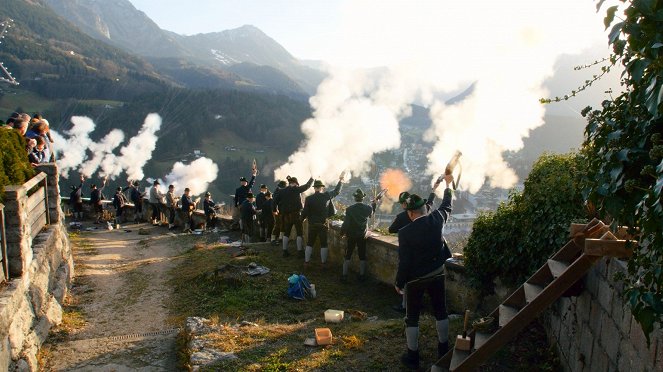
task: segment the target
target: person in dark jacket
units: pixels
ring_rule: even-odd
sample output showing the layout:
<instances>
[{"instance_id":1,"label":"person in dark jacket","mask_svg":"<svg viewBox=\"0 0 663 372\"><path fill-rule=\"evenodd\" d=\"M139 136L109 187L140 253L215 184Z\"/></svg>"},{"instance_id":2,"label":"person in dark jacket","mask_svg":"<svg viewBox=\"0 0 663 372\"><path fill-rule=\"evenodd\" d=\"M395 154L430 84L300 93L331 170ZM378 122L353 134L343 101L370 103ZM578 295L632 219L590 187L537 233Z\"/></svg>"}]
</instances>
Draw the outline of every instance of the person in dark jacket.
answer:
<instances>
[{"instance_id":1,"label":"person in dark jacket","mask_svg":"<svg viewBox=\"0 0 663 372\"><path fill-rule=\"evenodd\" d=\"M203 207L206 218L206 222L207 228L212 229L216 227L216 220L217 220L215 211L216 203L211 199L211 195L210 191L205 193L205 198L203 202Z\"/></svg>"},{"instance_id":2,"label":"person in dark jacket","mask_svg":"<svg viewBox=\"0 0 663 372\"><path fill-rule=\"evenodd\" d=\"M263 209L262 214L260 214L260 223L267 233L273 231L275 223L275 216L273 212L272 213L273 207L273 201L272 194L269 190L265 194L265 200L263 204ZM274 239L275 235L272 235L272 240Z\"/></svg>"},{"instance_id":3,"label":"person in dark jacket","mask_svg":"<svg viewBox=\"0 0 663 372\"><path fill-rule=\"evenodd\" d=\"M193 227L193 221L192 216L196 206L196 204L193 200L190 195L190 190L187 186L184 191L184 192L181 198L181 203L183 212L186 217L186 221L185 225L184 232L190 233L192 232L191 228Z\"/></svg>"},{"instance_id":4,"label":"person in dark jacket","mask_svg":"<svg viewBox=\"0 0 663 372\"><path fill-rule=\"evenodd\" d=\"M368 230L368 219L374 214L377 203L375 199L370 206L362 202L366 195L361 189L357 189L353 196L356 203L350 206L346 210L344 220L341 229L341 235L347 237L347 245L346 247L341 280L346 283L350 260L356 246L357 247L360 263L360 281L366 280L366 238Z\"/></svg>"},{"instance_id":5,"label":"person in dark jacket","mask_svg":"<svg viewBox=\"0 0 663 372\"><path fill-rule=\"evenodd\" d=\"M124 192L128 192L129 198L128 198L134 205L134 223L142 221L143 211L143 201L145 194L140 192L138 188L139 184L139 181L129 181L129 186L124 188L122 191Z\"/></svg>"},{"instance_id":6,"label":"person in dark jacket","mask_svg":"<svg viewBox=\"0 0 663 372\"><path fill-rule=\"evenodd\" d=\"M103 215L103 204L102 202L104 197L103 190L105 187L107 179L105 177L102 182L101 188L97 188L96 184L91 185L90 202L96 215L95 218L95 225L101 222Z\"/></svg>"},{"instance_id":7,"label":"person in dark jacket","mask_svg":"<svg viewBox=\"0 0 663 372\"><path fill-rule=\"evenodd\" d=\"M80 186L71 186L72 190L70 194L70 204L73 212L74 220L81 221L83 217L83 207L82 190L85 178L81 174L80 181Z\"/></svg>"},{"instance_id":8,"label":"person in dark jacket","mask_svg":"<svg viewBox=\"0 0 663 372\"><path fill-rule=\"evenodd\" d=\"M239 211L239 207L246 198L247 194L252 191L251 190L254 184L257 173L257 169L253 169L250 181L243 177L240 178L240 186L236 189L234 197L234 202L233 219L235 222L239 221L240 229L242 228L241 224L241 220Z\"/></svg>"},{"instance_id":9,"label":"person in dark jacket","mask_svg":"<svg viewBox=\"0 0 663 372\"><path fill-rule=\"evenodd\" d=\"M45 148L45 141L43 137L34 137L35 145L33 149L29 152L28 157L28 161L34 166L43 163L47 162Z\"/></svg>"},{"instance_id":10,"label":"person in dark jacket","mask_svg":"<svg viewBox=\"0 0 663 372\"><path fill-rule=\"evenodd\" d=\"M312 176L305 185L300 186L296 177L288 177L289 186L280 191L273 200L277 207L282 219L283 245L283 256L288 258L289 254L287 249L290 234L294 225L297 235L296 244L298 253L303 257L303 227L301 217L301 211L303 207L302 202L301 194L310 188L313 182Z\"/></svg>"},{"instance_id":11,"label":"person in dark jacket","mask_svg":"<svg viewBox=\"0 0 663 372\"><path fill-rule=\"evenodd\" d=\"M115 207L116 211L115 223L118 224L124 222L123 214L127 201L126 197L122 191L122 187L118 187L115 194L113 198L113 206Z\"/></svg>"},{"instance_id":12,"label":"person in dark jacket","mask_svg":"<svg viewBox=\"0 0 663 372\"><path fill-rule=\"evenodd\" d=\"M279 246L279 240L283 241L282 240L283 236L282 227L282 220L276 204L272 201L272 213L274 217L274 226L271 233L271 245L275 246ZM287 183L282 180L277 183L277 187L272 195L274 200L277 197L280 191L287 187Z\"/></svg>"},{"instance_id":13,"label":"person in dark jacket","mask_svg":"<svg viewBox=\"0 0 663 372\"><path fill-rule=\"evenodd\" d=\"M398 202L402 205L403 211L398 214L388 229L389 233L396 233L403 227L407 225L411 222L406 209L407 205L406 201L410 194L406 191L399 194ZM428 211L430 211L435 198L435 191L440 184L436 182L433 187L426 204ZM405 312L405 296L402 296L402 301L398 304L393 306L392 308L397 311L403 313Z\"/></svg>"},{"instance_id":14,"label":"person in dark jacket","mask_svg":"<svg viewBox=\"0 0 663 372\"><path fill-rule=\"evenodd\" d=\"M267 231L264 225L262 225L262 219L261 217L263 213L266 213L264 209L264 205L266 198L266 193L268 190L267 186L263 183L260 187L260 191L257 195L255 199L255 205L257 212L257 221L259 228L259 234L261 242L266 241ZM267 212L271 214L271 209Z\"/></svg>"},{"instance_id":15,"label":"person in dark jacket","mask_svg":"<svg viewBox=\"0 0 663 372\"><path fill-rule=\"evenodd\" d=\"M453 181L453 175L444 175L446 187L441 205L435 210L427 214L426 201L414 193L407 198L407 212L412 222L399 230L398 234L399 254L399 261L395 284L395 288L397 292L406 296L406 311L405 326L407 346L407 351L401 358L402 363L410 368L415 369L419 368L419 358L418 339L419 329L418 325L420 312L422 308L424 292L428 292L432 303L438 337L438 358L442 357L448 351L448 329L449 325L445 303L444 259L443 243L441 236L442 229L452 211L452 192L448 185Z\"/></svg>"},{"instance_id":16,"label":"person in dark jacket","mask_svg":"<svg viewBox=\"0 0 663 372\"><path fill-rule=\"evenodd\" d=\"M242 223L242 241L250 244L250 240L253 233L253 227L254 217L256 216L257 212L256 208L254 204L255 198L253 193L249 192L244 200L240 206L240 216Z\"/></svg>"},{"instance_id":17,"label":"person in dark jacket","mask_svg":"<svg viewBox=\"0 0 663 372\"><path fill-rule=\"evenodd\" d=\"M325 184L320 180L316 180L313 185L315 193L306 197L302 216L302 220L308 219L308 239L305 251L305 264L309 264L312 254L313 246L319 237L320 243L320 253L321 263L325 265L328 257L327 220L329 216L329 203L332 203L332 199L339 195L343 182L342 174L334 190L325 193Z\"/></svg>"}]
</instances>

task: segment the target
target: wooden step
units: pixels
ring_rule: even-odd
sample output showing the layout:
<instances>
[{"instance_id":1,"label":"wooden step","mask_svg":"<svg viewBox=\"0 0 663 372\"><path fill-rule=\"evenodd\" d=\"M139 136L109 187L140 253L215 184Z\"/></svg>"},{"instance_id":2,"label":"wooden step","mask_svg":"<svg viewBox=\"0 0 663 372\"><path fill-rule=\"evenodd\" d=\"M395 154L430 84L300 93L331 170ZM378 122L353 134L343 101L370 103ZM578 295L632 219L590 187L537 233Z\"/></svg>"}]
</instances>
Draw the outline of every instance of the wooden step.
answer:
<instances>
[{"instance_id":1,"label":"wooden step","mask_svg":"<svg viewBox=\"0 0 663 372\"><path fill-rule=\"evenodd\" d=\"M550 270L554 278L557 278L561 276L564 271L568 268L567 264L563 262L550 259L547 262Z\"/></svg>"},{"instance_id":2,"label":"wooden step","mask_svg":"<svg viewBox=\"0 0 663 372\"><path fill-rule=\"evenodd\" d=\"M494 334L483 333L479 332L475 332L474 337L474 350L478 349Z\"/></svg>"},{"instance_id":3,"label":"wooden step","mask_svg":"<svg viewBox=\"0 0 663 372\"><path fill-rule=\"evenodd\" d=\"M523 284L525 294L526 302L529 303L531 302L542 292L544 288L538 285L528 283L524 283L524 286Z\"/></svg>"},{"instance_id":4,"label":"wooden step","mask_svg":"<svg viewBox=\"0 0 663 372\"><path fill-rule=\"evenodd\" d=\"M512 307L503 305L499 305L499 326L502 327L506 325L509 322L518 314L519 310Z\"/></svg>"},{"instance_id":5,"label":"wooden step","mask_svg":"<svg viewBox=\"0 0 663 372\"><path fill-rule=\"evenodd\" d=\"M450 366L450 370L452 371L456 369L463 361L465 361L470 354L470 352L456 349L454 349L452 358Z\"/></svg>"}]
</instances>

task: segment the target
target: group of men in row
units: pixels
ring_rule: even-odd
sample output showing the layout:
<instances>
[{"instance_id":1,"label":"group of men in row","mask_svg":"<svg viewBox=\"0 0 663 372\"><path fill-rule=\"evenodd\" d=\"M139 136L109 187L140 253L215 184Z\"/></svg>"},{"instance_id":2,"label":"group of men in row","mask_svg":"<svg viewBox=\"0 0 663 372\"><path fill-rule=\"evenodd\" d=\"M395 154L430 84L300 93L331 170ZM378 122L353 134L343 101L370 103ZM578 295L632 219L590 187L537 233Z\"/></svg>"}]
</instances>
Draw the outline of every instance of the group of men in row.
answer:
<instances>
[{"instance_id":1,"label":"group of men in row","mask_svg":"<svg viewBox=\"0 0 663 372\"><path fill-rule=\"evenodd\" d=\"M418 195L404 192L399 195L399 201L403 209L397 216L389 228L391 233L398 233L399 251L399 262L394 286L397 293L404 296L407 352L401 357L402 363L409 368L418 369L420 363L418 342L420 313L423 306L423 296L427 292L431 299L438 338L438 359L448 352L448 335L449 323L446 309L444 263L451 255L441 231L451 213L452 192L449 186L453 181L453 176L446 175L434 184L428 199L423 199ZM341 191L343 179L342 174L334 190L328 192L322 181L310 178L306 184L300 185L294 176L279 182L273 194L263 184L257 198L249 191L255 180L255 173L251 180L241 179L242 184L235 194L235 202L240 218L240 225L245 236L251 236L254 216L260 215L261 237L265 237L271 226L271 221L275 221L271 241L276 242L276 232L280 230L284 258L290 256L288 249L289 237L293 226L296 231L296 250L303 254L306 266L310 261L314 244L319 240L321 263L325 265L329 254L327 237L328 219L333 213L333 200ZM360 261L360 282L366 278L366 241L368 229L368 219L374 214L379 198L373 199L369 206L363 202L366 195L360 188L353 193L355 203L346 209L340 233L347 238L341 280L347 282L348 268L352 254L357 248ZM435 193L442 180L446 183L443 199L438 209L432 210ZM308 240L304 249L303 236L303 220L308 220ZM303 204L301 194L312 186L316 191L305 198Z\"/></svg>"},{"instance_id":2,"label":"group of men in row","mask_svg":"<svg viewBox=\"0 0 663 372\"><path fill-rule=\"evenodd\" d=\"M45 119L39 113L35 113L32 117L26 113L13 112L5 122L0 121L0 129L16 130L19 134L25 138L26 142L26 153L28 161L34 166L52 161L53 152L51 147L53 142L50 132L50 123Z\"/></svg>"}]
</instances>

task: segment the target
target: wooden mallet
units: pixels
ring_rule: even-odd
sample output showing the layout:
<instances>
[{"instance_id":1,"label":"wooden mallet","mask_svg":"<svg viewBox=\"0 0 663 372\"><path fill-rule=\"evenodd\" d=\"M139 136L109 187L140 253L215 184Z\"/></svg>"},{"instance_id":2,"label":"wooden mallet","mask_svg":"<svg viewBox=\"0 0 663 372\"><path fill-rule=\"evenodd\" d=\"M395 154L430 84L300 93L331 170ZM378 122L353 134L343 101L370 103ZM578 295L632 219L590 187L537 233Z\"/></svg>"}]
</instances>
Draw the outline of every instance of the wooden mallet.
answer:
<instances>
[{"instance_id":1,"label":"wooden mallet","mask_svg":"<svg viewBox=\"0 0 663 372\"><path fill-rule=\"evenodd\" d=\"M456 341L455 345L455 349L465 351L471 351L471 339L467 335L467 331L470 312L471 311L467 310L465 312L464 322L463 333L462 335L458 335Z\"/></svg>"}]
</instances>

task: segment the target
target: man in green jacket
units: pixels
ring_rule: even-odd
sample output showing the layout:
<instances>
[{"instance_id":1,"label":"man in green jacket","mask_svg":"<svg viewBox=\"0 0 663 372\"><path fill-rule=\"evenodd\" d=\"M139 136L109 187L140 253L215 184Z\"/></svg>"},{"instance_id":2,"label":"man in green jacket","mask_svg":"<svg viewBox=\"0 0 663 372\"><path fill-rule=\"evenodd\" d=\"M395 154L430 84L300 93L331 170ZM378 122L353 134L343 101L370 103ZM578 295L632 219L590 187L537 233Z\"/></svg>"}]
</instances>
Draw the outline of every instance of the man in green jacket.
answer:
<instances>
[{"instance_id":1,"label":"man in green jacket","mask_svg":"<svg viewBox=\"0 0 663 372\"><path fill-rule=\"evenodd\" d=\"M361 189L357 189L353 196L356 203L347 208L341 230L342 236L347 236L347 243L341 281L346 283L349 264L355 247L357 247L360 263L360 281L366 280L366 244L368 228L368 220L375 212L377 201L373 200L370 206L362 202L366 195Z\"/></svg>"}]
</instances>

